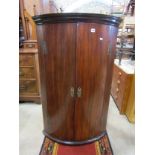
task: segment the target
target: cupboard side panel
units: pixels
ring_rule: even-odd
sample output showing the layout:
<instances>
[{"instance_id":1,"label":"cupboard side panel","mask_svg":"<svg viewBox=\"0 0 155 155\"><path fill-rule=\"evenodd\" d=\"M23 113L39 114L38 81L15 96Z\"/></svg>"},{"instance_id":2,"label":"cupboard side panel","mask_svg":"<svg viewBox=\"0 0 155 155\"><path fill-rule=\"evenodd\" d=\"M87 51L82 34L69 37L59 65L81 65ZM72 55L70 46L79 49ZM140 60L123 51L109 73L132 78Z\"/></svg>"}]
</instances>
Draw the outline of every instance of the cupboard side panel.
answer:
<instances>
[{"instance_id":1,"label":"cupboard side panel","mask_svg":"<svg viewBox=\"0 0 155 155\"><path fill-rule=\"evenodd\" d=\"M116 40L117 36L118 28L113 26L109 26L108 29L108 36L109 34L108 40L109 48L110 46L107 56L107 71L106 69L107 74L106 81L105 90L106 90L103 101L104 101L105 105L104 103L102 114L103 112L104 116L103 119L104 117L105 127L107 124L108 109L109 107L110 93L112 82L113 69L114 65L114 60L116 53Z\"/></svg>"},{"instance_id":2,"label":"cupboard side panel","mask_svg":"<svg viewBox=\"0 0 155 155\"><path fill-rule=\"evenodd\" d=\"M37 30L37 34L38 50L39 65L40 75L40 86L41 90L40 91L41 95L41 99L43 114L44 129L46 130L47 125L48 127L47 120L46 112L47 110L47 105L46 90L46 84L45 69L44 51L42 47L41 48L41 43L43 39L44 41L44 35L43 30L44 32L44 26L42 25L37 25L36 30Z\"/></svg>"}]
</instances>

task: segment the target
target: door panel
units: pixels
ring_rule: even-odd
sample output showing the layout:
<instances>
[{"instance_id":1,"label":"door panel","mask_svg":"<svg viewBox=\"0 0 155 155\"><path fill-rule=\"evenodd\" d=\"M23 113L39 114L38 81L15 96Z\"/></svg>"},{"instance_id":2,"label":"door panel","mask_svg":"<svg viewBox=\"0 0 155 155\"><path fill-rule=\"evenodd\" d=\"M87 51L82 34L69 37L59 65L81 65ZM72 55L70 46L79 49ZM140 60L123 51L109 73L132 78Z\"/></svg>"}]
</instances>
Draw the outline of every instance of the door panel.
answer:
<instances>
[{"instance_id":1,"label":"door panel","mask_svg":"<svg viewBox=\"0 0 155 155\"><path fill-rule=\"evenodd\" d=\"M76 63L76 80L77 84L76 87L80 87L82 91L81 92L81 97L77 98L75 108L75 140L85 140L97 136L102 133L105 129L106 122L104 108L104 101L105 89L107 73L107 63L108 51L107 53L108 45L108 26L94 23L78 23L77 30L77 40Z\"/></svg>"},{"instance_id":2,"label":"door panel","mask_svg":"<svg viewBox=\"0 0 155 155\"><path fill-rule=\"evenodd\" d=\"M71 97L70 91L71 87L75 87L75 45L76 41L75 37L76 33L76 24L66 23L62 23L60 24L46 24L45 26L45 30L44 34L46 43L48 48L45 54L45 65L46 81L47 103L47 113L46 115L47 119L46 132L52 136L58 138L62 140L73 140L74 136L74 107L75 98Z\"/></svg>"}]
</instances>

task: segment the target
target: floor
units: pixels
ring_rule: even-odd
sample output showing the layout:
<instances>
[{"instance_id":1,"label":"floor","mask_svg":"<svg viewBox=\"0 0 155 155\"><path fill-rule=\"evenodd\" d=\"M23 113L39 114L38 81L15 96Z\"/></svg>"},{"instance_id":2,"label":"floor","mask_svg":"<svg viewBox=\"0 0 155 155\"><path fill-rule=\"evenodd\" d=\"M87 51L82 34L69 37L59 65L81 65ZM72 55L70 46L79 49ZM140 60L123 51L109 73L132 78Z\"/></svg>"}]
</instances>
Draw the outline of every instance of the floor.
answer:
<instances>
[{"instance_id":1,"label":"floor","mask_svg":"<svg viewBox=\"0 0 155 155\"><path fill-rule=\"evenodd\" d=\"M42 115L42 110L41 105L32 103L21 103L19 107L20 123L19 130L20 130L19 134L20 146L19 154L22 155L39 155L39 153L42 143L44 137L43 136L42 132L43 128L43 123L42 125L43 120ZM135 127L133 124L129 123L126 117L122 115L120 115L118 110L112 98L110 98L110 102L108 115L107 130L111 143L113 149L114 155L134 155L135 149L135 144L134 140L135 136Z\"/></svg>"}]
</instances>

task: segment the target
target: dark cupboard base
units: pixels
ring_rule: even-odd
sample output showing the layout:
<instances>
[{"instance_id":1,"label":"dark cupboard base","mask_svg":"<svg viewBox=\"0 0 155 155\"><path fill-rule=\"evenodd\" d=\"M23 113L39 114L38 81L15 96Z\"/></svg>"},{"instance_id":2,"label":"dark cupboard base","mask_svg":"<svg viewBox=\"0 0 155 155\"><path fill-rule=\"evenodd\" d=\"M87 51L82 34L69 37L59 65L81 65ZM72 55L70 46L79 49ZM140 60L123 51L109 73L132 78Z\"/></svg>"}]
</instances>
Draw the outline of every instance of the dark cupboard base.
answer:
<instances>
[{"instance_id":1,"label":"dark cupboard base","mask_svg":"<svg viewBox=\"0 0 155 155\"><path fill-rule=\"evenodd\" d=\"M100 135L84 141L67 141L61 140L51 136L47 133L44 131L43 130L43 134L50 139L58 143L65 145L82 145L91 143L100 139L104 136L106 135L106 131L102 132Z\"/></svg>"}]
</instances>

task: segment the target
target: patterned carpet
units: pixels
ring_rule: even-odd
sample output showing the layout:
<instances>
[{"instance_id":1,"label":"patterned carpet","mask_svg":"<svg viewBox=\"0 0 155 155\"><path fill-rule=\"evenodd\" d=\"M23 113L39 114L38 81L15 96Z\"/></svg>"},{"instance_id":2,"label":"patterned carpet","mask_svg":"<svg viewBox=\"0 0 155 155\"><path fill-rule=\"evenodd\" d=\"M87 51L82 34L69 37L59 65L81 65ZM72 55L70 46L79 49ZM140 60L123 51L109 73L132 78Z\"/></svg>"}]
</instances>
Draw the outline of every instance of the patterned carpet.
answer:
<instances>
[{"instance_id":1,"label":"patterned carpet","mask_svg":"<svg viewBox=\"0 0 155 155\"><path fill-rule=\"evenodd\" d=\"M84 145L76 146L72 146L64 145L53 142L53 141L46 137L45 136L44 141L39 155L113 155L113 154L109 139L107 134L99 140L93 143Z\"/></svg>"}]
</instances>

